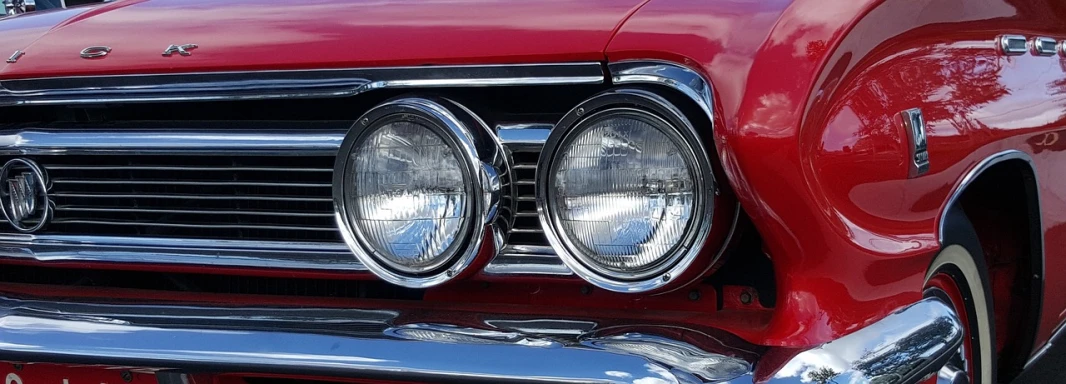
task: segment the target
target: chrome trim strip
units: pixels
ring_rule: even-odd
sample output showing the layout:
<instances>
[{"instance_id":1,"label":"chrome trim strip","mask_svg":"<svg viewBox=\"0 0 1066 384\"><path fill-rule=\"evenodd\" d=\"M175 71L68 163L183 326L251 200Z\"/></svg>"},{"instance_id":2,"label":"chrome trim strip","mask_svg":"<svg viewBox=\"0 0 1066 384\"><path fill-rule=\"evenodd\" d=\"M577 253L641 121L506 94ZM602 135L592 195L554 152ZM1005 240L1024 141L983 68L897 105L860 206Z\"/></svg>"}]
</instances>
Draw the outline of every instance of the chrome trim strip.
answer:
<instances>
[{"instance_id":1,"label":"chrome trim strip","mask_svg":"<svg viewBox=\"0 0 1066 384\"><path fill-rule=\"evenodd\" d=\"M301 130L298 136L291 130L264 130L251 133L235 131L191 130L53 130L29 129L0 135L0 156L35 155L127 154L217 154L221 152L253 155L267 153L286 156L305 156L312 155L335 156L347 130Z\"/></svg>"},{"instance_id":2,"label":"chrome trim strip","mask_svg":"<svg viewBox=\"0 0 1066 384\"><path fill-rule=\"evenodd\" d=\"M539 150L547 140L554 126L553 124L501 124L496 126L496 133L502 143L509 147L519 146Z\"/></svg>"},{"instance_id":3,"label":"chrome trim strip","mask_svg":"<svg viewBox=\"0 0 1066 384\"><path fill-rule=\"evenodd\" d=\"M175 265L202 265L257 268L279 268L348 271L366 271L365 267L357 261L343 243L279 242L167 238L52 235L0 234L0 258L31 260L46 263L77 262L136 263Z\"/></svg>"},{"instance_id":4,"label":"chrome trim strip","mask_svg":"<svg viewBox=\"0 0 1066 384\"><path fill-rule=\"evenodd\" d=\"M713 94L711 84L698 73L692 70L673 63L647 60L636 60L634 61L624 61L608 64L608 69L613 83L618 85L629 84L655 84L667 87L686 95L695 102L704 112L713 126L714 122L713 103Z\"/></svg>"},{"instance_id":5,"label":"chrome trim strip","mask_svg":"<svg viewBox=\"0 0 1066 384\"><path fill-rule=\"evenodd\" d=\"M1017 150L1012 149L996 153L985 158L967 172L955 187L952 192L942 210L938 224L938 234L939 240L943 241L945 234L945 224L949 208L953 206L970 184L974 182L982 172L999 163L1009 160L1022 160L1028 163L1032 169L1035 177L1037 176L1036 169L1031 157L1027 153ZM1043 232L1041 229L1041 248L1043 248ZM1042 226L1042 218L1040 222Z\"/></svg>"},{"instance_id":6,"label":"chrome trim strip","mask_svg":"<svg viewBox=\"0 0 1066 384\"><path fill-rule=\"evenodd\" d=\"M489 275L508 275L515 274L538 275L571 276L573 272L565 265L555 252L553 248L549 246L507 245L502 250L482 272Z\"/></svg>"},{"instance_id":7,"label":"chrome trim strip","mask_svg":"<svg viewBox=\"0 0 1066 384\"><path fill-rule=\"evenodd\" d=\"M704 382L753 383L757 348L712 328L692 328L683 324L640 324L632 320L600 319L555 319L533 316L454 312L444 309L425 310L220 307L76 303L0 298L0 360L172 369L187 373L218 372L269 373L394 380L514 383L693 383ZM912 384L937 373L962 341L961 323L941 300L927 298L841 338L800 353L778 367L765 367L763 372L777 372L763 383L775 384L796 383L824 377L827 382ZM490 363L470 356L490 358Z\"/></svg>"},{"instance_id":8,"label":"chrome trim strip","mask_svg":"<svg viewBox=\"0 0 1066 384\"><path fill-rule=\"evenodd\" d=\"M345 97L383 88L471 87L587 84L602 84L605 80L601 64L593 62L570 63L497 65L397 67L379 68L196 73L66 77L4 80L0 81L0 106L15 105L82 104L181 101L246 100L285 98L314 98Z\"/></svg>"}]
</instances>

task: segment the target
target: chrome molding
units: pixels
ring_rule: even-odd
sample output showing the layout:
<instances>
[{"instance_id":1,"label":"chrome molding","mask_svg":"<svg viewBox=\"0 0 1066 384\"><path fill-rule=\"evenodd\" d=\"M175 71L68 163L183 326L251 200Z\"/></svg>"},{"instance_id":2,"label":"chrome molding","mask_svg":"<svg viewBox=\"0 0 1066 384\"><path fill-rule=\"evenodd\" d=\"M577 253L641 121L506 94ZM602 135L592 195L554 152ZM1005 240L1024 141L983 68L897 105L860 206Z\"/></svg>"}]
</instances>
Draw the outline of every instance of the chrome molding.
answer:
<instances>
[{"instance_id":1,"label":"chrome molding","mask_svg":"<svg viewBox=\"0 0 1066 384\"><path fill-rule=\"evenodd\" d=\"M491 275L508 275L513 274L570 276L574 274L557 255L552 247L548 246L508 245L483 269L483 273Z\"/></svg>"},{"instance_id":2,"label":"chrome molding","mask_svg":"<svg viewBox=\"0 0 1066 384\"><path fill-rule=\"evenodd\" d=\"M83 262L157 264L164 265L197 265L256 268L278 268L347 271L367 271L365 267L357 261L343 243L278 242L130 237L10 234L1 234L0 239L0 258L31 260L46 263Z\"/></svg>"},{"instance_id":3,"label":"chrome molding","mask_svg":"<svg viewBox=\"0 0 1066 384\"><path fill-rule=\"evenodd\" d=\"M429 311L416 309L348 309L261 307L205 307L155 304L81 303L0 298L0 360L87 364L189 373L212 372L274 373L310 376L437 382L548 383L718 383L751 384L756 380L752 367L759 361L759 349L717 329L680 324L646 323L632 319L552 318L512 314L470 313L439 308ZM825 377L825 382L912 384L943 371L944 362L963 340L959 318L940 300L927 298L846 336L798 354L763 372L777 372L760 383L791 384Z\"/></svg>"},{"instance_id":4,"label":"chrome molding","mask_svg":"<svg viewBox=\"0 0 1066 384\"><path fill-rule=\"evenodd\" d=\"M346 97L381 88L410 88L601 84L605 81L601 63L579 63L504 65L395 67L385 68L199 73L45 78L5 80L0 81L0 106L8 105L87 104L139 102L235 100Z\"/></svg>"},{"instance_id":5,"label":"chrome molding","mask_svg":"<svg viewBox=\"0 0 1066 384\"><path fill-rule=\"evenodd\" d=\"M713 126L714 122L713 105L713 95L711 84L698 73L690 69L671 63L645 60L625 61L608 64L608 68L613 84L623 85L628 84L654 84L664 86L684 94L695 102L704 112Z\"/></svg>"},{"instance_id":6,"label":"chrome molding","mask_svg":"<svg viewBox=\"0 0 1066 384\"><path fill-rule=\"evenodd\" d=\"M425 288L438 285L460 275L481 252L486 231L492 234L496 243L488 244L492 255L498 254L508 223L500 223L496 215L501 199L501 182L499 177L507 167L502 147L493 137L489 127L479 118L459 104L446 99L402 98L380 104L360 117L345 138L337 155L333 175L333 194L336 219L342 236L355 256L375 275L391 283L412 288ZM388 262L376 255L359 226L352 222L346 202L347 186L352 184L348 178L352 152L366 135L373 132L379 121L402 114L418 116L426 122L424 126L436 131L458 154L468 182L474 187L467 197L470 207L465 214L466 227L462 228L452 249L442 257L441 265L434 265L430 271L401 271L398 265L387 266Z\"/></svg>"},{"instance_id":7,"label":"chrome molding","mask_svg":"<svg viewBox=\"0 0 1066 384\"><path fill-rule=\"evenodd\" d=\"M301 135L292 135L293 130L257 130L253 134L238 131L186 130L51 130L29 129L0 134L0 156L46 155L121 154L135 155L142 154L173 154L177 155L230 153L254 155L259 154L269 154L281 156L335 155L347 129L331 130L300 130Z\"/></svg>"}]
</instances>

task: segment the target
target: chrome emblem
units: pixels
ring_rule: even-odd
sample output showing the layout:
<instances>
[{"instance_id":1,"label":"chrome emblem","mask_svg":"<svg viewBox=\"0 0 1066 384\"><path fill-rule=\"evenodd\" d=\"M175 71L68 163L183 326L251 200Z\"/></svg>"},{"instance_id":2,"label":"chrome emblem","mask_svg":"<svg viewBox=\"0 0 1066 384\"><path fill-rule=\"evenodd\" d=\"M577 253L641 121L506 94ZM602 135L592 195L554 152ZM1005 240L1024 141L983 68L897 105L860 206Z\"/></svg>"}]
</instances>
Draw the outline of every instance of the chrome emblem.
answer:
<instances>
[{"instance_id":1,"label":"chrome emblem","mask_svg":"<svg viewBox=\"0 0 1066 384\"><path fill-rule=\"evenodd\" d=\"M33 232L43 227L50 217L51 209L47 192L48 185L46 175L43 170L33 160L17 158L8 161L0 171L0 203L5 217L12 226L23 232Z\"/></svg>"},{"instance_id":2,"label":"chrome emblem","mask_svg":"<svg viewBox=\"0 0 1066 384\"><path fill-rule=\"evenodd\" d=\"M81 51L80 56L83 58L89 59L103 57L107 55L111 52L111 48L106 46L94 46L85 48Z\"/></svg>"},{"instance_id":3,"label":"chrome emblem","mask_svg":"<svg viewBox=\"0 0 1066 384\"><path fill-rule=\"evenodd\" d=\"M6 61L8 63L15 63L26 53L20 50L16 50Z\"/></svg>"},{"instance_id":4,"label":"chrome emblem","mask_svg":"<svg viewBox=\"0 0 1066 384\"><path fill-rule=\"evenodd\" d=\"M926 126L921 109L915 108L900 112L900 116L902 120L904 128L910 139L910 150L911 160L909 166L909 177L914 178L920 176L928 171L930 166L926 130Z\"/></svg>"},{"instance_id":5,"label":"chrome emblem","mask_svg":"<svg viewBox=\"0 0 1066 384\"><path fill-rule=\"evenodd\" d=\"M190 56L191 54L190 50L198 48L198 45L194 44L185 44L181 45L171 45L161 54L164 56L172 56L172 54L177 53L183 56Z\"/></svg>"}]
</instances>

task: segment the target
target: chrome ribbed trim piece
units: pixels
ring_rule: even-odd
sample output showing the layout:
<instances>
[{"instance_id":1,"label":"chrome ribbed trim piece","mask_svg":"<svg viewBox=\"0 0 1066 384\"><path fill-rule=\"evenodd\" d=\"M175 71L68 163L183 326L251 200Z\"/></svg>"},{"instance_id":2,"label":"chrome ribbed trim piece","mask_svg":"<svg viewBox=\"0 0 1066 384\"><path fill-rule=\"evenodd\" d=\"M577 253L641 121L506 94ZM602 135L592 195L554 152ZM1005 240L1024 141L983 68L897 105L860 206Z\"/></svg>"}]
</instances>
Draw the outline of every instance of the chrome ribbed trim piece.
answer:
<instances>
[{"instance_id":1,"label":"chrome ribbed trim piece","mask_svg":"<svg viewBox=\"0 0 1066 384\"><path fill-rule=\"evenodd\" d=\"M415 88L602 84L604 80L602 64L594 63L404 67L349 69L230 72L45 78L4 80L0 82L0 106L9 105L90 104L144 102L236 100L346 97L381 88Z\"/></svg>"}]
</instances>

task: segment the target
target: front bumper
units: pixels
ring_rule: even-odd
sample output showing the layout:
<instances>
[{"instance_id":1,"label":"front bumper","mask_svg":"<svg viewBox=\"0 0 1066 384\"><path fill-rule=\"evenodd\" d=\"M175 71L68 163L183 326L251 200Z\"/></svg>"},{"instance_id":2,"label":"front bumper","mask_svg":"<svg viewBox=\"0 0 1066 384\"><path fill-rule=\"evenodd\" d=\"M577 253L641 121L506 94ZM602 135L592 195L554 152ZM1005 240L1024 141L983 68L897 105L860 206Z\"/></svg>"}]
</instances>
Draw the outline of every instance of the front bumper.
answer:
<instances>
[{"instance_id":1,"label":"front bumper","mask_svg":"<svg viewBox=\"0 0 1066 384\"><path fill-rule=\"evenodd\" d=\"M201 307L170 305L96 304L0 299L0 361L103 365L157 369L161 378L186 373L259 373L417 381L517 383L636 383L763 382L914 383L936 373L962 342L960 322L949 307L934 299L923 300L838 340L799 353L755 347L721 331L668 324L645 324L616 320L566 319L423 309L392 310Z\"/></svg>"}]
</instances>

